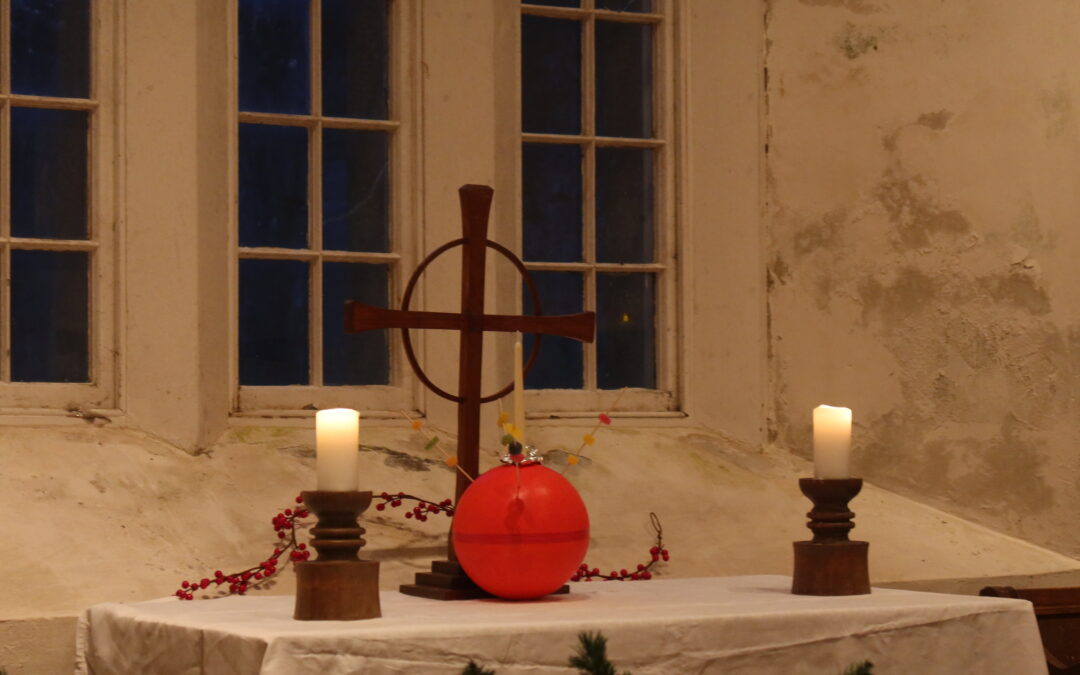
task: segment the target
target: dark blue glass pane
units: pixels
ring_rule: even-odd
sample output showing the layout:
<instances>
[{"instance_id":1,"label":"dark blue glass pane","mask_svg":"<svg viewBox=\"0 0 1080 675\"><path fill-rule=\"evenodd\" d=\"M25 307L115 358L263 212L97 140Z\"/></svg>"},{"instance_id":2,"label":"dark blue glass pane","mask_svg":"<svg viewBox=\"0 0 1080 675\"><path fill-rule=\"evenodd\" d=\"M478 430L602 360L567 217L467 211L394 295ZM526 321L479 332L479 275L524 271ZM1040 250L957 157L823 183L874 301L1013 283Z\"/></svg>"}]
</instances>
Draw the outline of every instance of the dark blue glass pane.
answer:
<instances>
[{"instance_id":1,"label":"dark blue glass pane","mask_svg":"<svg viewBox=\"0 0 1080 675\"><path fill-rule=\"evenodd\" d=\"M596 242L597 262L652 262L654 255L654 210L653 149L616 147L601 147L596 149Z\"/></svg>"},{"instance_id":2,"label":"dark blue glass pane","mask_svg":"<svg viewBox=\"0 0 1080 675\"><path fill-rule=\"evenodd\" d=\"M526 389L581 389L583 385L583 345L578 341L556 336L544 336L541 343L540 354L532 370L526 375L525 384ZM536 284L545 315L569 314L581 312L583 305L583 277L580 273L563 272L533 271L529 273ZM535 312L527 286L522 282L524 312L529 315ZM526 360L535 339L533 335L525 334L523 348Z\"/></svg>"},{"instance_id":3,"label":"dark blue glass pane","mask_svg":"<svg viewBox=\"0 0 1080 675\"><path fill-rule=\"evenodd\" d=\"M564 7L580 7L581 3L580 0L523 0L523 4Z\"/></svg>"},{"instance_id":4,"label":"dark blue glass pane","mask_svg":"<svg viewBox=\"0 0 1080 675\"><path fill-rule=\"evenodd\" d=\"M11 358L12 380L20 382L89 382L89 253L73 251L12 250L11 255Z\"/></svg>"},{"instance_id":5,"label":"dark blue glass pane","mask_svg":"<svg viewBox=\"0 0 1080 675\"><path fill-rule=\"evenodd\" d=\"M596 22L596 134L602 136L629 137L649 137L653 136L652 101L652 47L653 25L645 24L600 21Z\"/></svg>"},{"instance_id":6,"label":"dark blue glass pane","mask_svg":"<svg viewBox=\"0 0 1080 675\"><path fill-rule=\"evenodd\" d=\"M84 111L16 107L11 110L11 235L18 237L82 239L87 238L88 204L88 113Z\"/></svg>"},{"instance_id":7,"label":"dark blue glass pane","mask_svg":"<svg viewBox=\"0 0 1080 675\"><path fill-rule=\"evenodd\" d=\"M62 97L87 98L89 94L90 50L90 0L11 0L11 83L12 93Z\"/></svg>"},{"instance_id":8,"label":"dark blue glass pane","mask_svg":"<svg viewBox=\"0 0 1080 675\"><path fill-rule=\"evenodd\" d=\"M582 261L582 152L580 146L574 145L525 143L522 150L523 240L523 253L526 260L557 262Z\"/></svg>"},{"instance_id":9,"label":"dark blue glass pane","mask_svg":"<svg viewBox=\"0 0 1080 675\"><path fill-rule=\"evenodd\" d=\"M576 134L581 132L581 25L578 21L527 15L522 15L522 127L524 132Z\"/></svg>"},{"instance_id":10,"label":"dark blue glass pane","mask_svg":"<svg viewBox=\"0 0 1080 675\"><path fill-rule=\"evenodd\" d=\"M239 0L238 14L239 52L239 108L243 111L305 114L310 111L310 33L309 4L306 0Z\"/></svg>"},{"instance_id":11,"label":"dark blue glass pane","mask_svg":"<svg viewBox=\"0 0 1080 675\"><path fill-rule=\"evenodd\" d=\"M307 247L308 201L308 132L306 128L252 124L239 124L239 244L246 247L263 246L274 247L303 248Z\"/></svg>"},{"instance_id":12,"label":"dark blue glass pane","mask_svg":"<svg viewBox=\"0 0 1080 675\"><path fill-rule=\"evenodd\" d=\"M385 265L344 263L324 263L323 289L324 381L325 385L385 385L389 383L389 338L387 329L349 334L345 333L345 319L344 310L346 301L354 300L381 307L388 307L389 267Z\"/></svg>"},{"instance_id":13,"label":"dark blue glass pane","mask_svg":"<svg viewBox=\"0 0 1080 675\"><path fill-rule=\"evenodd\" d=\"M322 0L322 24L323 114L327 116L375 119L388 119L388 81L389 49L388 0Z\"/></svg>"},{"instance_id":14,"label":"dark blue glass pane","mask_svg":"<svg viewBox=\"0 0 1080 675\"><path fill-rule=\"evenodd\" d=\"M597 383L599 389L616 389L626 387L655 389L655 275L648 273L597 273Z\"/></svg>"},{"instance_id":15,"label":"dark blue glass pane","mask_svg":"<svg viewBox=\"0 0 1080 675\"><path fill-rule=\"evenodd\" d=\"M240 385L293 385L309 383L308 311L309 307L309 280L308 263L301 261L281 260L241 259L239 271L239 341Z\"/></svg>"},{"instance_id":16,"label":"dark blue glass pane","mask_svg":"<svg viewBox=\"0 0 1080 675\"><path fill-rule=\"evenodd\" d=\"M653 11L652 0L596 0L596 8L600 9L616 11L637 12L649 12Z\"/></svg>"},{"instance_id":17,"label":"dark blue glass pane","mask_svg":"<svg viewBox=\"0 0 1080 675\"><path fill-rule=\"evenodd\" d=\"M367 251L385 252L389 250L389 220L390 198L389 173L389 134L385 132L337 129L324 129L323 144L323 248L334 250Z\"/></svg>"}]
</instances>

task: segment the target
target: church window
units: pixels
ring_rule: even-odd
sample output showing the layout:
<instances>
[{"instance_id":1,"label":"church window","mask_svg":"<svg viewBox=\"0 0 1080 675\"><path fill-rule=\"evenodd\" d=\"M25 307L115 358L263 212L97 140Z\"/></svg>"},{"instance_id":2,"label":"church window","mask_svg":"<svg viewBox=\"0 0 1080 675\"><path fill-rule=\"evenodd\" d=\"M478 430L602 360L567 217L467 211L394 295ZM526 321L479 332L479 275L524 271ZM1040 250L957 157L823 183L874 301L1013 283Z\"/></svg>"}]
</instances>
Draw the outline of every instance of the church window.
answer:
<instances>
[{"instance_id":1,"label":"church window","mask_svg":"<svg viewBox=\"0 0 1080 675\"><path fill-rule=\"evenodd\" d=\"M674 292L674 221L671 198L670 102L665 99L671 30L661 0L552 0L523 3L521 22L521 181L522 250L525 263L536 281L545 313L597 312L596 342L587 345L564 338L544 338L540 360L525 381L527 388L602 392L625 389L633 392L631 409L670 408L674 374L661 358L673 351L666 337L674 331L661 329L673 318L661 310L659 299ZM528 292L522 292L525 311L533 311Z\"/></svg>"},{"instance_id":2,"label":"church window","mask_svg":"<svg viewBox=\"0 0 1080 675\"><path fill-rule=\"evenodd\" d=\"M390 385L395 377L389 331L344 334L344 304L351 299L387 307L399 266L401 247L394 229L402 192L395 180L400 154L400 107L394 96L395 61L392 40L396 4L385 0L237 0L238 99L236 240L238 245L237 342L241 409L276 407L324 406L320 398L338 396L321 388Z\"/></svg>"},{"instance_id":3,"label":"church window","mask_svg":"<svg viewBox=\"0 0 1080 675\"><path fill-rule=\"evenodd\" d=\"M0 242L0 346L0 378L5 383L0 402L11 407L111 406L113 393L112 248L111 76L97 46L111 41L110 3L100 0L0 0L0 58L5 66L0 73Z\"/></svg>"}]
</instances>

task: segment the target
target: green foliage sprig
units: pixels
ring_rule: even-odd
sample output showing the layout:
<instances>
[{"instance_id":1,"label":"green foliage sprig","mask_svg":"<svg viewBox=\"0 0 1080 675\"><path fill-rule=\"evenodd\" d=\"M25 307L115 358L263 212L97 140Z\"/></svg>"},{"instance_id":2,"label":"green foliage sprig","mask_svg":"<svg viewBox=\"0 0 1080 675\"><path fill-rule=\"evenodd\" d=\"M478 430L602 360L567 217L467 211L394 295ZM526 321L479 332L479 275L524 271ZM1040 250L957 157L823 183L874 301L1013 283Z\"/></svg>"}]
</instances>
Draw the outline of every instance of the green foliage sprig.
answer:
<instances>
[{"instance_id":1,"label":"green foliage sprig","mask_svg":"<svg viewBox=\"0 0 1080 675\"><path fill-rule=\"evenodd\" d=\"M578 635L579 642L578 653L569 660L570 667L578 668L582 675L619 675L614 666L607 658L606 649L606 639L599 631L595 633L583 632ZM631 675L628 671L621 675Z\"/></svg>"}]
</instances>

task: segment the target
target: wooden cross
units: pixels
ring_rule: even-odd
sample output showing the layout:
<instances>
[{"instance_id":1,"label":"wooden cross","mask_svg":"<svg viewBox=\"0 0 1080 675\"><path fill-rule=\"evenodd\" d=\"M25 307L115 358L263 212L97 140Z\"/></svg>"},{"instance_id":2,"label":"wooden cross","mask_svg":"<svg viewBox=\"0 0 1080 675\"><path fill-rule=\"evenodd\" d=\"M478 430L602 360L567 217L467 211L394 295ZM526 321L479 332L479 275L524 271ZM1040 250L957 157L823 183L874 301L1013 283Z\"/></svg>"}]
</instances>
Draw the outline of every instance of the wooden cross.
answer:
<instances>
[{"instance_id":1,"label":"wooden cross","mask_svg":"<svg viewBox=\"0 0 1080 675\"><path fill-rule=\"evenodd\" d=\"M540 314L538 297L522 262L506 248L487 239L488 217L493 191L490 186L466 185L459 189L462 218L463 238L446 243L434 251L418 266L409 281L402 302L403 310L391 310L349 301L346 310L346 332L391 328L402 328L407 355L413 369L424 384L441 396L458 403L458 465L474 478L478 473L481 404L500 398L513 390L511 384L491 396L482 396L481 385L484 331L517 332L563 336L586 342L594 340L595 316L593 312L559 316L496 315L484 313L486 248L493 248L511 261L523 275L533 295L534 305ZM462 246L461 313L411 311L407 307L419 275L439 254L457 246ZM452 394L444 391L429 380L415 359L408 332L412 328L460 330L460 364L458 393ZM468 485L468 479L458 472L455 497L460 497ZM528 366L534 364L539 344L535 344Z\"/></svg>"},{"instance_id":2,"label":"wooden cross","mask_svg":"<svg viewBox=\"0 0 1080 675\"><path fill-rule=\"evenodd\" d=\"M489 186L465 185L459 189L462 217L463 237L445 244L431 252L417 267L405 288L401 310L390 310L356 302L346 303L346 332L353 332L400 327L409 363L421 381L438 395L458 403L458 466L465 471L457 473L456 502L469 485L465 475L478 476L481 404L503 397L513 389L512 383L488 397L481 394L484 331L533 333L537 335L526 371L535 363L542 335L558 335L588 342L594 340L595 316L592 312L561 316L488 315L484 313L485 271L486 250L491 247L512 262L522 275L530 292L537 315L542 314L538 293L523 263L508 249L487 239L488 217L493 191ZM441 254L458 246L462 247L461 313L446 313L409 310L409 303L417 281L427 266ZM431 381L417 362L408 332L410 328L446 329L460 331L460 360L458 392L454 394L443 390ZM452 545L448 543L449 560L434 560L431 572L416 573L416 584L402 585L400 591L407 594L442 600L467 599L488 596L466 576L456 561Z\"/></svg>"}]
</instances>

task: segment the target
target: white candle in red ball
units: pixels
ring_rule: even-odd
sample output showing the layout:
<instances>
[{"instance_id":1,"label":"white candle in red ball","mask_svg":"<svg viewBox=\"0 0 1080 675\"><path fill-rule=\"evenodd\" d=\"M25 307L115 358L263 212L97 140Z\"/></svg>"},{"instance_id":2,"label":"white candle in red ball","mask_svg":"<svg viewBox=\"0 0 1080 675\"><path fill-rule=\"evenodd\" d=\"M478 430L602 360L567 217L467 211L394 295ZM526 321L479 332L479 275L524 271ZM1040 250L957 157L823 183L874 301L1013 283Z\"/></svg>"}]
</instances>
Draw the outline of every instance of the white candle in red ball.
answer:
<instances>
[{"instance_id":1,"label":"white candle in red ball","mask_svg":"<svg viewBox=\"0 0 1080 675\"><path fill-rule=\"evenodd\" d=\"M819 405L813 412L814 470L816 479L834 479L850 477L849 467L852 413L849 408Z\"/></svg>"},{"instance_id":2,"label":"white candle in red ball","mask_svg":"<svg viewBox=\"0 0 1080 675\"><path fill-rule=\"evenodd\" d=\"M359 452L359 411L343 408L316 411L317 490L326 491L354 491L358 489Z\"/></svg>"}]
</instances>

